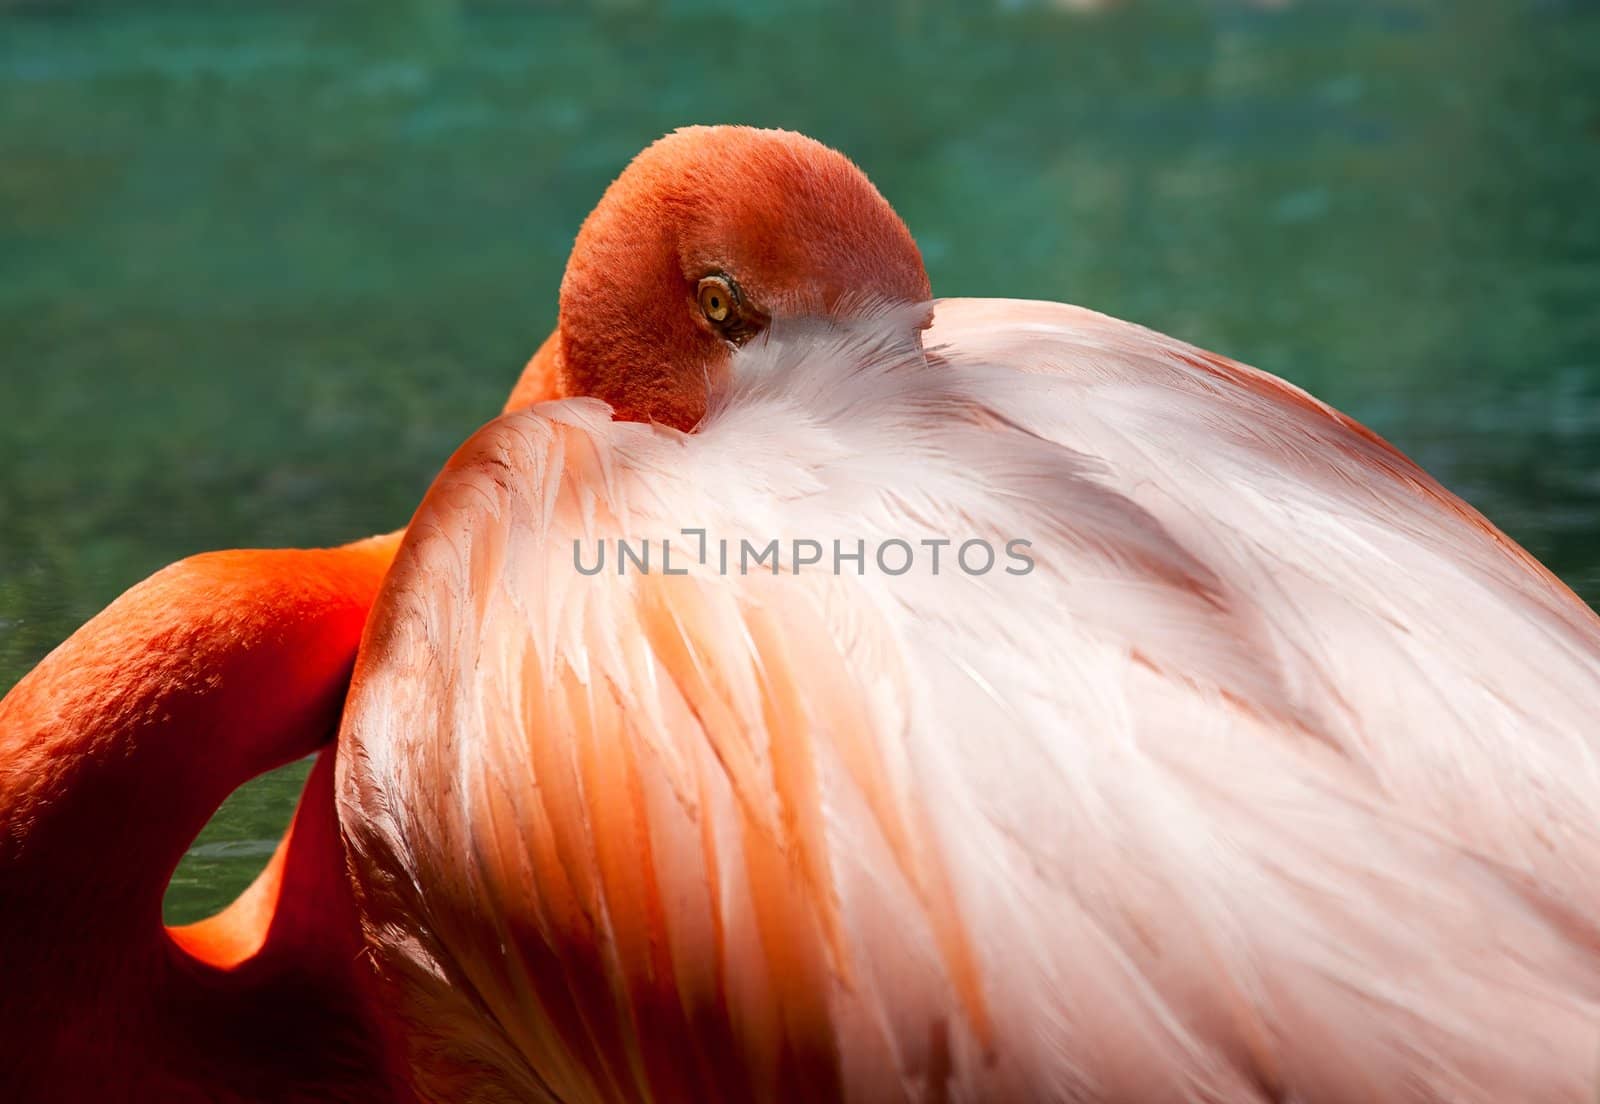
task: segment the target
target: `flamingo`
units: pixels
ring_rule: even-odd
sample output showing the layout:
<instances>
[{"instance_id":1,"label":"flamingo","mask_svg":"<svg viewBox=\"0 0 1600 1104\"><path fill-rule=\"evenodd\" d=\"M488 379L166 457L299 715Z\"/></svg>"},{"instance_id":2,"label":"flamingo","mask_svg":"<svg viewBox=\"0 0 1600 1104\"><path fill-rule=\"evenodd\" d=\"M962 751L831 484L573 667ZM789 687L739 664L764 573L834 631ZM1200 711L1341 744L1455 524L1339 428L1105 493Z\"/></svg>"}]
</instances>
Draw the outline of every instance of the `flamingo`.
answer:
<instances>
[{"instance_id":1,"label":"flamingo","mask_svg":"<svg viewBox=\"0 0 1600 1104\"><path fill-rule=\"evenodd\" d=\"M933 299L912 235L864 175L840 154L791 133L714 127L675 132L640 154L581 227L561 291L559 320L506 409L453 456L415 514L367 622L338 740L336 807L395 1060L421 1099L495 1101L1506 1101L1590 1101L1600 1070L1600 620L1550 572L1386 441L1287 382L1141 327L1057 302Z\"/></svg>"},{"instance_id":2,"label":"flamingo","mask_svg":"<svg viewBox=\"0 0 1600 1104\"><path fill-rule=\"evenodd\" d=\"M220 551L182 560L133 588L62 644L0 700L0 1098L11 1101L399 1102L410 1096L384 1063L333 806L333 757L320 754L288 832L259 878L225 911L191 926L163 927L162 895L185 848L230 791L257 774L314 751L334 734L363 622L398 540L391 535L331 550Z\"/></svg>"}]
</instances>

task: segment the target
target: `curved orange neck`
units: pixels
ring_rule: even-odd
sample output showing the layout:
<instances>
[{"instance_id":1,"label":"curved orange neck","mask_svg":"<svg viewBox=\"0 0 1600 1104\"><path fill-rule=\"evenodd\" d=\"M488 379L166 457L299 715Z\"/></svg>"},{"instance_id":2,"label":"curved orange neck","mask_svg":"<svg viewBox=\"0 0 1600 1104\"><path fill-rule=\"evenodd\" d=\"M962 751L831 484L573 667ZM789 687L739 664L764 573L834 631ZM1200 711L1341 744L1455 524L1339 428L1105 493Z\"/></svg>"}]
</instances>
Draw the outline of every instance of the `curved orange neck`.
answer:
<instances>
[{"instance_id":1,"label":"curved orange neck","mask_svg":"<svg viewBox=\"0 0 1600 1104\"><path fill-rule=\"evenodd\" d=\"M539 403L564 397L567 393L565 383L561 333L559 327L550 334L526 365L502 412L507 413L523 409Z\"/></svg>"},{"instance_id":2,"label":"curved orange neck","mask_svg":"<svg viewBox=\"0 0 1600 1104\"><path fill-rule=\"evenodd\" d=\"M226 796L250 777L314 751L333 735L367 612L399 540L397 534L331 550L213 553L177 563L129 591L57 649L0 701L0 964L7 997L0 1004L0 1040L18 1056L7 1064L27 1083L29 1069L59 1097L63 1074L81 1077L85 1093L114 1065L120 1078L204 1076L213 1096L224 1081L235 1083L240 1098L266 1094L264 1077L305 1077L305 1070L275 1069L271 1057L284 1052L260 1033L302 1030L308 1022L339 1037L353 1059L365 1031L353 1001L356 936L332 805L330 759L315 769L290 837L246 899L212 921L168 935L159 915L166 886L183 852ZM73 1053L101 1053L106 1064L73 1060Z\"/></svg>"}]
</instances>

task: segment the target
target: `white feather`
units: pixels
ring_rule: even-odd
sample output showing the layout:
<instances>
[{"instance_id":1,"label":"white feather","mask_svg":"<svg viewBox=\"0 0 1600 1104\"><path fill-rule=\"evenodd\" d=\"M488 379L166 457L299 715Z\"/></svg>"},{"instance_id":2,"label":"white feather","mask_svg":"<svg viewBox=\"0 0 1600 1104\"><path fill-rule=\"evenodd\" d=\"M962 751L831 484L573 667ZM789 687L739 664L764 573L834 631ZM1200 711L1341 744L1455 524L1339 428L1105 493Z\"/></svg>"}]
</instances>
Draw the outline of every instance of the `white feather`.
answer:
<instances>
[{"instance_id":1,"label":"white feather","mask_svg":"<svg viewBox=\"0 0 1600 1104\"><path fill-rule=\"evenodd\" d=\"M850 1099L1581 1101L1600 1078L1600 762L1600 622L1507 538L1384 443L1287 384L1136 327L1059 304L956 300L939 303L923 355L895 313L855 326L794 326L737 354L733 386L694 435L611 421L600 403L569 401L499 418L461 449L418 513L365 646L341 744L342 819L364 878L369 930L411 1025L420 1084L572 1101L673 1098L654 1039L696 1094L733 1091L712 1066L734 1055L743 1092L768 1099L795 1077ZM750 542L1031 541L1032 573L912 571L717 573L715 557L683 578L575 571L573 542L677 539L683 527Z\"/></svg>"}]
</instances>

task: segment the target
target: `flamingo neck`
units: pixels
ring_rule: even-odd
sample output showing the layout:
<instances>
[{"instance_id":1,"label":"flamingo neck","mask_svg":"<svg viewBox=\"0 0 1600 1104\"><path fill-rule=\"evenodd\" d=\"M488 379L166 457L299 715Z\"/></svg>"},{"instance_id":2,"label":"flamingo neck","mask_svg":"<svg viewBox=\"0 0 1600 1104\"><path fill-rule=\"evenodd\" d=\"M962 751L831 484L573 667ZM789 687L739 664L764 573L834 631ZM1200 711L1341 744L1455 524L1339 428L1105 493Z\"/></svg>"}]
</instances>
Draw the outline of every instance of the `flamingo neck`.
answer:
<instances>
[{"instance_id":1,"label":"flamingo neck","mask_svg":"<svg viewBox=\"0 0 1600 1104\"><path fill-rule=\"evenodd\" d=\"M399 540L398 533L334 550L209 553L175 564L130 590L41 662L0 703L0 966L8 992L0 1007L0 1034L24 1061L14 1073L25 1085L78 1077L85 1093L115 1065L118 1077L153 1094L180 1070L205 1071L219 1086L275 1077L349 1076L371 1034L357 965L358 937L333 810L331 755L314 770L292 832L256 886L223 915L170 935L160 922L164 890L185 849L228 794L249 778L315 750L334 734L366 616ZM96 1040L99 1066L73 1059L88 1039ZM291 1069L280 1061L286 1046L306 1056ZM219 1093L218 1099L249 1099L250 1092Z\"/></svg>"},{"instance_id":2,"label":"flamingo neck","mask_svg":"<svg viewBox=\"0 0 1600 1104\"><path fill-rule=\"evenodd\" d=\"M133 588L52 653L0 702L0 899L21 904L0 911L0 963L19 967L52 950L77 962L131 963L166 943L159 915L167 883L185 849L228 794L249 778L311 752L334 732L365 616L399 538L392 536L333 550L213 553L174 565Z\"/></svg>"},{"instance_id":3,"label":"flamingo neck","mask_svg":"<svg viewBox=\"0 0 1600 1104\"><path fill-rule=\"evenodd\" d=\"M543 343L526 365L502 412L509 413L543 402L565 397L570 392L566 386L562 334L558 327Z\"/></svg>"}]
</instances>

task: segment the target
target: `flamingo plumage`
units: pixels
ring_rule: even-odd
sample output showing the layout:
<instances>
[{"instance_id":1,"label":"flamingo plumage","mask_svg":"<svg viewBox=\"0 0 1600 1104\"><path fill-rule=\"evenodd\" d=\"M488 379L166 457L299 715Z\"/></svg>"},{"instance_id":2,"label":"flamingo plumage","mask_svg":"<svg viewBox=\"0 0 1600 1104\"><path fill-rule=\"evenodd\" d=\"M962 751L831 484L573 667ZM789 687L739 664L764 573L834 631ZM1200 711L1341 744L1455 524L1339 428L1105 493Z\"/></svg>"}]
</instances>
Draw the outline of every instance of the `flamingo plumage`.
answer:
<instances>
[{"instance_id":1,"label":"flamingo plumage","mask_svg":"<svg viewBox=\"0 0 1600 1104\"><path fill-rule=\"evenodd\" d=\"M624 172L581 231L563 287L560 325L530 363L505 413L462 447L419 510L383 587L396 537L330 550L197 556L140 585L79 631L0 702L0 1083L14 1099L485 1100L1586 1100L1598 1070L1593 736L1600 628L1590 610L1503 534L1372 433L1282 381L1129 324L1054 303L935 300L905 224L845 158L799 136L717 127L671 135ZM287 839L254 887L224 914L186 929L163 929L159 899L179 853L232 786L322 744L344 710L338 763L324 750ZM584 573L578 557L619 539L653 544L656 571ZM969 572L956 547L969 539L1028 556ZM740 571L744 541L786 549L777 570ZM735 570L685 554L705 540L734 544ZM835 540L862 559L797 564L800 542L826 556ZM874 555L898 541L913 553L904 573Z\"/></svg>"},{"instance_id":2,"label":"flamingo plumage","mask_svg":"<svg viewBox=\"0 0 1600 1104\"><path fill-rule=\"evenodd\" d=\"M554 334L506 411L452 458L415 516L368 623L339 739L338 806L364 930L405 1064L422 1099L540 1100L1587 1101L1600 1071L1599 619L1510 539L1378 436L1281 380L1131 324L1058 303L927 299L925 275L901 221L865 178L815 142L779 133L717 128L670 135L623 173L579 235ZM700 542L761 549L778 541L778 568L696 554ZM972 571L950 558L968 539L1028 556ZM590 573L597 547L622 540L656 557ZM731 335L705 280L736 291L743 330ZM951 541L937 573L923 542Z\"/></svg>"}]
</instances>

